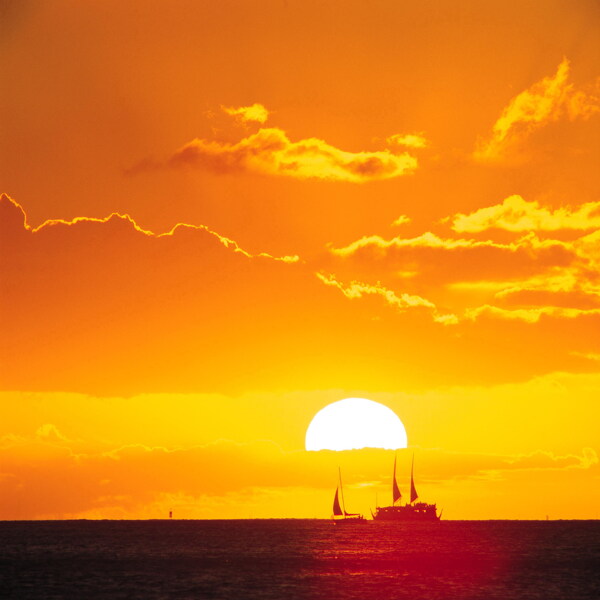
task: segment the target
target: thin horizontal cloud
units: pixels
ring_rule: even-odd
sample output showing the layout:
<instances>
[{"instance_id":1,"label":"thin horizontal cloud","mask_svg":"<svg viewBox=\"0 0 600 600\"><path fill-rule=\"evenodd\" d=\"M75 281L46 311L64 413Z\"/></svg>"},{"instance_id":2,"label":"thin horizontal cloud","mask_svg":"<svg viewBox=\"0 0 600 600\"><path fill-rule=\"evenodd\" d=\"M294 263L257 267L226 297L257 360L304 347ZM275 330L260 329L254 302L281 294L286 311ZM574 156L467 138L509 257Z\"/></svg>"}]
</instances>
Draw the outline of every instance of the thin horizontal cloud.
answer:
<instances>
[{"instance_id":1,"label":"thin horizontal cloud","mask_svg":"<svg viewBox=\"0 0 600 600\"><path fill-rule=\"evenodd\" d=\"M267 258L288 263L298 262L300 258L296 255L289 255L277 257L264 252L253 254L243 249L233 240L217 233L206 226L183 223L177 223L169 231L158 233L144 229L128 214L114 213L102 218L90 217L76 217L70 220L56 219L50 219L45 221L37 227L31 227L28 223L25 211L18 203L6 194L1 194L0 199L0 207L5 206L11 212L19 211L22 215L23 221L23 228L27 231L34 234L50 228L63 226L70 227L87 224L106 224L119 222L136 232L152 238L159 238L172 237L185 230L205 232L214 237L225 247L248 258Z\"/></svg>"},{"instance_id":2,"label":"thin horizontal cloud","mask_svg":"<svg viewBox=\"0 0 600 600\"><path fill-rule=\"evenodd\" d=\"M558 240L542 240L532 233L511 242L501 242L463 238L448 238L427 232L408 239L400 236L386 239L378 235L366 236L343 247L328 249L333 261L338 258L343 260L335 263L335 272L356 273L359 278L367 277L385 279L385 283L402 278L404 273L411 273L410 278L416 286L420 282L430 286L447 285L467 281L478 281L489 278L491 274L499 280L516 280L529 278L559 267L566 268L578 258L573 246Z\"/></svg>"},{"instance_id":3,"label":"thin horizontal cloud","mask_svg":"<svg viewBox=\"0 0 600 600\"><path fill-rule=\"evenodd\" d=\"M551 452L543 451L539 450L533 453L512 457L508 457L504 459L511 469L555 469L570 468L587 469L599 463L597 452L591 448L583 448L581 455L572 454L566 455L556 455Z\"/></svg>"},{"instance_id":4,"label":"thin horizontal cloud","mask_svg":"<svg viewBox=\"0 0 600 600\"><path fill-rule=\"evenodd\" d=\"M332 254L343 257L347 257L369 249L375 254L383 254L388 250L407 248L428 248L448 250L457 250L477 248L493 248L502 250L515 251L524 246L534 249L539 249L555 247L567 248L567 245L557 240L541 240L533 234L525 236L514 242L502 243L491 240L479 240L460 238L443 238L431 232L426 232L419 236L412 238L405 238L397 237L387 240L378 235L366 236L344 247L331 249Z\"/></svg>"},{"instance_id":5,"label":"thin horizontal cloud","mask_svg":"<svg viewBox=\"0 0 600 600\"><path fill-rule=\"evenodd\" d=\"M255 103L249 106L235 107L229 107L221 106L222 110L227 114L234 117L240 121L245 123L250 122L254 122L264 124L267 120L269 116L269 111L261 104Z\"/></svg>"},{"instance_id":6,"label":"thin horizontal cloud","mask_svg":"<svg viewBox=\"0 0 600 600\"><path fill-rule=\"evenodd\" d=\"M563 319L574 319L585 316L600 316L600 308L589 309L569 308L553 306L549 306L529 308L508 309L490 305L484 305L474 308L470 308L465 311L465 318L468 320L476 320L484 316L490 318L517 321L521 321L532 324L537 323L544 317L549 317Z\"/></svg>"},{"instance_id":7,"label":"thin horizontal cloud","mask_svg":"<svg viewBox=\"0 0 600 600\"><path fill-rule=\"evenodd\" d=\"M556 291L544 289L514 286L507 289L502 290L496 293L495 297L512 306L549 306L569 308L590 309L600 307L600 292L595 290L586 291L582 289L574 289L563 291Z\"/></svg>"},{"instance_id":8,"label":"thin horizontal cloud","mask_svg":"<svg viewBox=\"0 0 600 600\"><path fill-rule=\"evenodd\" d=\"M600 282L597 274L588 260L578 249L578 240L572 245L577 258L572 265L565 267L555 267L533 276L521 279L505 280L496 280L490 279L475 281L461 281L447 284L447 288L452 291L463 292L487 293L492 294L495 300L503 300L505 304L547 305L580 308L595 308L600 301Z\"/></svg>"},{"instance_id":9,"label":"thin horizontal cloud","mask_svg":"<svg viewBox=\"0 0 600 600\"><path fill-rule=\"evenodd\" d=\"M566 229L579 230L595 229L600 227L600 202L588 202L575 209L568 207L563 207L553 210L542 206L536 201L528 202L518 195L512 195L499 204L479 209L469 214L456 214L452 220L452 229L457 232L479 232L495 228L514 232L533 231L554 231Z\"/></svg>"},{"instance_id":10,"label":"thin horizontal cloud","mask_svg":"<svg viewBox=\"0 0 600 600\"><path fill-rule=\"evenodd\" d=\"M571 355L586 359L587 360L600 362L600 353L587 352L582 352L572 351Z\"/></svg>"},{"instance_id":11,"label":"thin horizontal cloud","mask_svg":"<svg viewBox=\"0 0 600 600\"><path fill-rule=\"evenodd\" d=\"M391 290L387 289L380 285L373 285L362 283L357 281L353 281L346 285L343 284L336 279L334 275L329 274L317 273L317 277L326 285L332 286L337 288L349 299L361 298L365 295L378 295L384 297L389 304L401 309L420 307L434 308L434 304L423 298L406 294L402 294L399 296Z\"/></svg>"},{"instance_id":12,"label":"thin horizontal cloud","mask_svg":"<svg viewBox=\"0 0 600 600\"><path fill-rule=\"evenodd\" d=\"M379 283L374 285L352 280L349 284L344 284L337 280L334 275L330 274L316 273L317 277L326 285L334 287L341 291L343 295L350 299L358 299L367 296L378 296L384 299L387 304L401 311L418 308L425 308L430 310L434 321L445 324L455 324L457 321L457 316L450 314L440 314L433 303L426 299L419 296L402 293L398 295L392 290L385 288Z\"/></svg>"},{"instance_id":13,"label":"thin horizontal cloud","mask_svg":"<svg viewBox=\"0 0 600 600\"><path fill-rule=\"evenodd\" d=\"M378 151L348 152L335 147L320 139L310 138L292 142L284 131L278 128L264 128L236 143L229 143L199 139L191 141L173 155L167 163L172 167L193 166L224 174L238 172L250 172L302 179L318 179L358 183L395 178L413 172L417 167L417 159L407 153L397 154L386 149Z\"/></svg>"},{"instance_id":14,"label":"thin horizontal cloud","mask_svg":"<svg viewBox=\"0 0 600 600\"><path fill-rule=\"evenodd\" d=\"M579 284L578 272L576 268L570 267L563 268L559 267L547 271L542 274L523 279L510 280L496 279L485 279L474 281L459 281L447 284L447 289L460 291L487 292L492 293L496 296L519 292L523 290L533 290L560 293L573 291Z\"/></svg>"},{"instance_id":15,"label":"thin horizontal cloud","mask_svg":"<svg viewBox=\"0 0 600 600\"><path fill-rule=\"evenodd\" d=\"M533 131L548 123L563 118L573 120L579 118L586 119L600 111L600 103L597 96L584 90L575 90L573 84L568 83L570 66L569 61L564 57L553 76L546 77L512 99L492 128L491 136L487 139L480 141L473 155L475 160L483 162L501 162L516 145Z\"/></svg>"},{"instance_id":16,"label":"thin horizontal cloud","mask_svg":"<svg viewBox=\"0 0 600 600\"><path fill-rule=\"evenodd\" d=\"M599 464L597 452L592 448L587 447L581 449L580 454L572 453L562 455L541 449L532 452L520 454L495 454L460 452L450 450L434 449L421 449L419 453L421 462L427 463L426 471L430 481L491 478L501 478L517 471L552 471L597 469ZM452 470L448 470L448 464L452 465Z\"/></svg>"}]
</instances>

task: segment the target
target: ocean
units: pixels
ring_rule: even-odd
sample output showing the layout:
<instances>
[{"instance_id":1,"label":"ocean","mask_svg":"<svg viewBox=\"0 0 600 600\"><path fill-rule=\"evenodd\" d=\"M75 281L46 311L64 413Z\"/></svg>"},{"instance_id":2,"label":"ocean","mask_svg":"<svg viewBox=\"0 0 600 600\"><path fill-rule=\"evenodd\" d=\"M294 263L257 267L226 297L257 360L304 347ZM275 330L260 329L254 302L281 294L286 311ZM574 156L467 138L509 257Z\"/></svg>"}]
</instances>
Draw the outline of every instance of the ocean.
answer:
<instances>
[{"instance_id":1,"label":"ocean","mask_svg":"<svg viewBox=\"0 0 600 600\"><path fill-rule=\"evenodd\" d=\"M174 521L72 521L0 522L0 598L5 599L136 599L335 600L442 599L597 600L600 596L600 521L442 521L438 523L396 523L374 522L337 526L325 520L280 520Z\"/></svg>"}]
</instances>

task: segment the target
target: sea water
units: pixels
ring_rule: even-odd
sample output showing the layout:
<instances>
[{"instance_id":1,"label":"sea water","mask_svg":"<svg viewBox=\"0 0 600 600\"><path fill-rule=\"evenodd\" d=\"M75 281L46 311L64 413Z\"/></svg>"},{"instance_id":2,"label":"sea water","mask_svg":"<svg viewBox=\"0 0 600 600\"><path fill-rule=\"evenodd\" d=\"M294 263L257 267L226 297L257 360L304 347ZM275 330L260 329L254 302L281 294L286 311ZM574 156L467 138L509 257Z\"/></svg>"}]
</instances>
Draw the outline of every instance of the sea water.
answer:
<instances>
[{"instance_id":1,"label":"sea water","mask_svg":"<svg viewBox=\"0 0 600 600\"><path fill-rule=\"evenodd\" d=\"M341 599L382 600L401 598L432 600L441 599L597 600L600 596L600 521L442 521L438 523L373 523L336 525L319 520L172 521L100 521L0 522L0 598L5 599L269 599Z\"/></svg>"}]
</instances>

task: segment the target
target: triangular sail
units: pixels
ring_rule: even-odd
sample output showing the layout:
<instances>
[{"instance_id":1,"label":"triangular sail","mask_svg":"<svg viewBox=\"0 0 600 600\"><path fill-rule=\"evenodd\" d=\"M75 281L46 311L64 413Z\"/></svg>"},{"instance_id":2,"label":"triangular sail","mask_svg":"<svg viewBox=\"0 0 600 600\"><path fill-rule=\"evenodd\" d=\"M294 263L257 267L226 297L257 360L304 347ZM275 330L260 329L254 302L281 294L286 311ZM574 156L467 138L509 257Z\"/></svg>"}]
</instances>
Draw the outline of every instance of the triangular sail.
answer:
<instances>
[{"instance_id":1,"label":"triangular sail","mask_svg":"<svg viewBox=\"0 0 600 600\"><path fill-rule=\"evenodd\" d=\"M415 487L414 482L414 453L413 455L411 471L411 497L410 501L411 503L415 501L418 497L418 494Z\"/></svg>"},{"instance_id":2,"label":"triangular sail","mask_svg":"<svg viewBox=\"0 0 600 600\"><path fill-rule=\"evenodd\" d=\"M396 456L394 460L393 481L393 504L394 504L401 499L401 493L398 486L396 479Z\"/></svg>"},{"instance_id":3,"label":"triangular sail","mask_svg":"<svg viewBox=\"0 0 600 600\"><path fill-rule=\"evenodd\" d=\"M336 488L336 489L333 506L333 512L334 516L341 516L344 514L340 505L338 495L338 488Z\"/></svg>"}]
</instances>

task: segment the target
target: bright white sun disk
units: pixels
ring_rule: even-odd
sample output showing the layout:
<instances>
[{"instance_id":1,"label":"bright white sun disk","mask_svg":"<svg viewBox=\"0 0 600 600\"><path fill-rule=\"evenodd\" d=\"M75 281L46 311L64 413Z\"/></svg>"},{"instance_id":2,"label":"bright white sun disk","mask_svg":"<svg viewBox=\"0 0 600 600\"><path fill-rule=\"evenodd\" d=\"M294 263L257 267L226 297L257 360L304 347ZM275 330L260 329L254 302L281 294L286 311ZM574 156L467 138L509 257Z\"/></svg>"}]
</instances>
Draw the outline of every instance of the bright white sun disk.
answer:
<instances>
[{"instance_id":1,"label":"bright white sun disk","mask_svg":"<svg viewBox=\"0 0 600 600\"><path fill-rule=\"evenodd\" d=\"M330 404L319 411L313 418L306 432L305 444L306 450L312 451L321 450L345 450L365 448L372 448L395 449L407 447L407 437L405 428L398 416L388 407L380 403L361 398L348 398Z\"/></svg>"}]
</instances>

